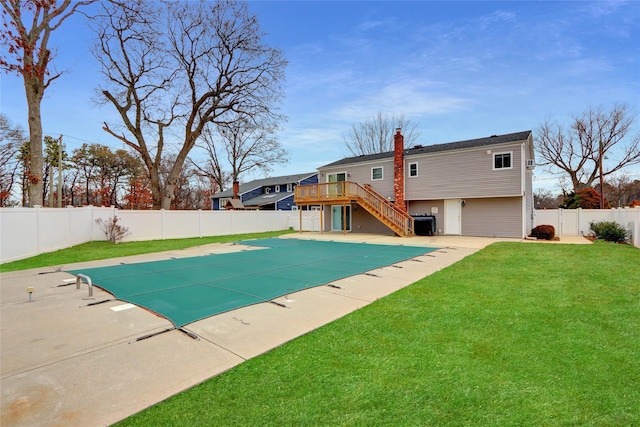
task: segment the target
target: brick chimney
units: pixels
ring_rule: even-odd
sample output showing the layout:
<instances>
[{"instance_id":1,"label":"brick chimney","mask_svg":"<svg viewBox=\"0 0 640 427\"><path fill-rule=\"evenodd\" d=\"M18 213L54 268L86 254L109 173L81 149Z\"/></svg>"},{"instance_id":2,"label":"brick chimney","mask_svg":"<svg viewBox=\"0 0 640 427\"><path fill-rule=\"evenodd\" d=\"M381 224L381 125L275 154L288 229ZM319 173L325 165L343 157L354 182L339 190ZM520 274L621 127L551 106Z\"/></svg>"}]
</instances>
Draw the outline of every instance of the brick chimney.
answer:
<instances>
[{"instance_id":1,"label":"brick chimney","mask_svg":"<svg viewBox=\"0 0 640 427\"><path fill-rule=\"evenodd\" d=\"M233 199L239 199L239 181L235 180L233 182Z\"/></svg>"},{"instance_id":2,"label":"brick chimney","mask_svg":"<svg viewBox=\"0 0 640 427\"><path fill-rule=\"evenodd\" d=\"M394 137L394 191L395 205L404 212L406 212L406 206L404 196L404 138L401 133L401 129L397 127Z\"/></svg>"}]
</instances>

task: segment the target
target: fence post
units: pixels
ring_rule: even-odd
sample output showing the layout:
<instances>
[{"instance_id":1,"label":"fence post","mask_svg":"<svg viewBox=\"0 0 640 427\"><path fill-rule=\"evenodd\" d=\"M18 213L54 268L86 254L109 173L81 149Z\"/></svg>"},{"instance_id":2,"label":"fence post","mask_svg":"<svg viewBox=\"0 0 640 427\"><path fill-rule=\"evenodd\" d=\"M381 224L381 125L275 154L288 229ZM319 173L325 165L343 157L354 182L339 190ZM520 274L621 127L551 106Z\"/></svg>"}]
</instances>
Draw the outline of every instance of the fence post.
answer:
<instances>
[{"instance_id":1,"label":"fence post","mask_svg":"<svg viewBox=\"0 0 640 427\"><path fill-rule=\"evenodd\" d=\"M584 233L581 233L581 230L583 230L582 218L583 218L582 212L582 208L577 208L577 228L578 236L579 236Z\"/></svg>"}]
</instances>

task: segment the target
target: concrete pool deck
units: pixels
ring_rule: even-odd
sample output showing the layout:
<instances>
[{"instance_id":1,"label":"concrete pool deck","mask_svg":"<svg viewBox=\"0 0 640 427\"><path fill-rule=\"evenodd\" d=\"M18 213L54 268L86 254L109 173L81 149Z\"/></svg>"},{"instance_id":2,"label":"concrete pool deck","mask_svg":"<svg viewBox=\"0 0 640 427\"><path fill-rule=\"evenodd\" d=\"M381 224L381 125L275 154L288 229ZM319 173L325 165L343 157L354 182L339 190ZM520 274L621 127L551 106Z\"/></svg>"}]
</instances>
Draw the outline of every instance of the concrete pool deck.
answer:
<instances>
[{"instance_id":1,"label":"concrete pool deck","mask_svg":"<svg viewBox=\"0 0 640 427\"><path fill-rule=\"evenodd\" d=\"M171 322L141 308L113 299L111 295L96 287L89 298L86 283L77 291L74 276L51 267L0 274L0 405L0 426L92 426L109 425L284 343L343 316L454 263L496 241L521 241L516 239L497 239L448 236L402 238L376 235L329 233L301 233L281 237L436 247L437 251L370 272L374 275L361 274L332 282L335 287L322 286L301 291L276 299L283 306L263 303L220 314L187 325L183 329L197 338L173 328ZM230 252L241 250L241 245L214 244L189 249L59 266L63 269L74 269ZM560 243L591 243L583 237L561 237ZM27 287L33 287L32 302L28 300Z\"/></svg>"}]
</instances>

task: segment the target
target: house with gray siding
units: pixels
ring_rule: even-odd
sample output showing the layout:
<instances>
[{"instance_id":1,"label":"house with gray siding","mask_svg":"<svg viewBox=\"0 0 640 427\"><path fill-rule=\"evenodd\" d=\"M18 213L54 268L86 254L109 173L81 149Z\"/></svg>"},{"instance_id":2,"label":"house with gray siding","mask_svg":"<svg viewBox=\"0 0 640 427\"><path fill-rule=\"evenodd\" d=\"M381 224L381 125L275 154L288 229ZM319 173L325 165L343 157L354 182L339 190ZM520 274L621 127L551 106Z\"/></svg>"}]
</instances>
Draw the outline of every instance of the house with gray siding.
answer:
<instances>
[{"instance_id":1,"label":"house with gray siding","mask_svg":"<svg viewBox=\"0 0 640 427\"><path fill-rule=\"evenodd\" d=\"M462 141L424 146L403 147L403 136L397 131L395 151L345 158L318 168L319 184L346 181L356 183L359 192L373 190L380 198L413 217L429 215L435 218L435 234L454 235L522 238L530 233L533 221L532 175L535 162L531 130ZM358 203L358 197L332 202L330 191L323 196L324 231L334 230L373 233L389 233L389 224L385 223L384 216L371 208L370 203ZM313 199L305 199L310 204Z\"/></svg>"},{"instance_id":2,"label":"house with gray siding","mask_svg":"<svg viewBox=\"0 0 640 427\"><path fill-rule=\"evenodd\" d=\"M297 185L314 184L318 182L318 176L317 172L306 173L268 178L255 180L245 183L238 183L234 188L211 195L211 202L212 210L224 210L230 200L235 197L241 201L244 209L275 210L293 210L297 208L294 202L294 191Z\"/></svg>"}]
</instances>

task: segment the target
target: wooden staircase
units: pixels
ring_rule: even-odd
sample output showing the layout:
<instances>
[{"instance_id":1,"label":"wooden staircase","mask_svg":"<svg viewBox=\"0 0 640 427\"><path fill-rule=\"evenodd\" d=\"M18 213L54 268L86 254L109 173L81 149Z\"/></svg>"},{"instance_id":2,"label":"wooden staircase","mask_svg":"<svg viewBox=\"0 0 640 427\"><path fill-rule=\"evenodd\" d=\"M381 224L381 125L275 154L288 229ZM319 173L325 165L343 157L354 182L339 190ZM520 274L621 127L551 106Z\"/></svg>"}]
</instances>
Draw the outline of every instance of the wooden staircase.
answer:
<instances>
[{"instance_id":1,"label":"wooden staircase","mask_svg":"<svg viewBox=\"0 0 640 427\"><path fill-rule=\"evenodd\" d=\"M356 203L384 224L400 237L414 236L414 221L412 217L375 191L369 186L347 181L305 185L296 186L294 200L297 206L324 204L336 205Z\"/></svg>"}]
</instances>

